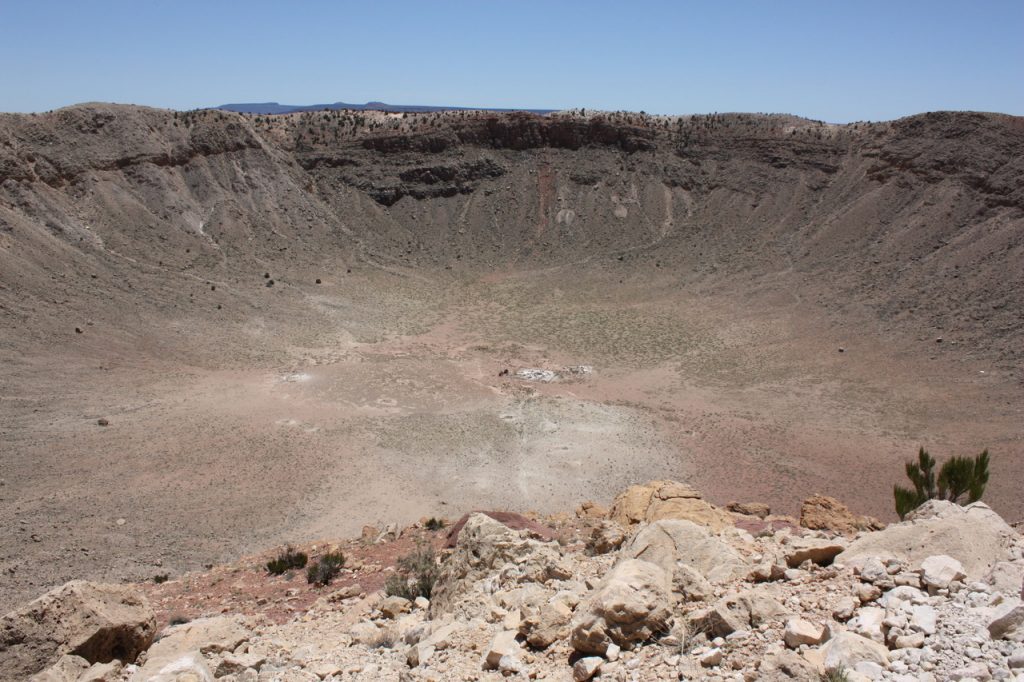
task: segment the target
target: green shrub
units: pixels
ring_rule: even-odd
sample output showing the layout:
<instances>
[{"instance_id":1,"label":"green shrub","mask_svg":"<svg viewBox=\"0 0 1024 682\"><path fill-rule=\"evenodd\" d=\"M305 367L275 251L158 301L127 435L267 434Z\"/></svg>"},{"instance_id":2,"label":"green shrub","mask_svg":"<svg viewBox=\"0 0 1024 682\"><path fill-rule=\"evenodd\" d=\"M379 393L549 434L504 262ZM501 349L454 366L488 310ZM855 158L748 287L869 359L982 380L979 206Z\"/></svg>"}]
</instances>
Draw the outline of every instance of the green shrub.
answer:
<instances>
[{"instance_id":1,"label":"green shrub","mask_svg":"<svg viewBox=\"0 0 1024 682\"><path fill-rule=\"evenodd\" d=\"M306 566L309 557L305 553L296 551L291 546L287 546L276 558L271 560L266 563L266 567L269 573L273 575L280 575L292 569L300 569Z\"/></svg>"},{"instance_id":2,"label":"green shrub","mask_svg":"<svg viewBox=\"0 0 1024 682\"><path fill-rule=\"evenodd\" d=\"M153 577L153 582L156 584L161 584L168 581L170 577L168 573L164 573L162 574L158 574Z\"/></svg>"},{"instance_id":3,"label":"green shrub","mask_svg":"<svg viewBox=\"0 0 1024 682\"><path fill-rule=\"evenodd\" d=\"M390 596L399 596L412 601L421 596L429 599L440 571L432 546L420 542L412 553L397 560L397 572L388 577L385 584L386 594Z\"/></svg>"},{"instance_id":4,"label":"green shrub","mask_svg":"<svg viewBox=\"0 0 1024 682\"><path fill-rule=\"evenodd\" d=\"M329 552L308 568L307 573L307 582L310 584L316 584L326 586L337 576L344 564L345 558L341 552Z\"/></svg>"},{"instance_id":5,"label":"green shrub","mask_svg":"<svg viewBox=\"0 0 1024 682\"><path fill-rule=\"evenodd\" d=\"M437 531L443 529L445 526L445 520L432 517L425 522L425 528L430 531Z\"/></svg>"},{"instance_id":6,"label":"green shrub","mask_svg":"<svg viewBox=\"0 0 1024 682\"><path fill-rule=\"evenodd\" d=\"M905 466L906 475L911 481L913 489L894 485L894 497L896 510L901 519L909 513L931 499L938 499L961 503L961 498L965 496L968 504L981 499L989 478L989 454L987 449L974 458L954 456L945 462L936 476L934 469L937 462L922 446L919 451L917 462L907 462Z\"/></svg>"}]
</instances>

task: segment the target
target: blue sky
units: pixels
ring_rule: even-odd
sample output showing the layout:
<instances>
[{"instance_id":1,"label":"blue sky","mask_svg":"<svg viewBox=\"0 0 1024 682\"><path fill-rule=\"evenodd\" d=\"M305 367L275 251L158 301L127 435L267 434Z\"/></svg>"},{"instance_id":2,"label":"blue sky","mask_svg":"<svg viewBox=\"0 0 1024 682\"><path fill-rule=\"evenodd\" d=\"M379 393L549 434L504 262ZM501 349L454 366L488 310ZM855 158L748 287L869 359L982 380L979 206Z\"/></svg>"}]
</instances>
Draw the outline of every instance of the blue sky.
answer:
<instances>
[{"instance_id":1,"label":"blue sky","mask_svg":"<svg viewBox=\"0 0 1024 682\"><path fill-rule=\"evenodd\" d=\"M271 101L293 104L379 100L395 103L506 107L623 109L672 114L735 111L787 112L835 122L888 119L929 110L966 109L1024 114L1024 0L959 2L941 0L662 2L436 0L337 2L227 2L180 0L0 1L0 111L41 111L83 101L112 101L184 109L234 102Z\"/></svg>"}]
</instances>

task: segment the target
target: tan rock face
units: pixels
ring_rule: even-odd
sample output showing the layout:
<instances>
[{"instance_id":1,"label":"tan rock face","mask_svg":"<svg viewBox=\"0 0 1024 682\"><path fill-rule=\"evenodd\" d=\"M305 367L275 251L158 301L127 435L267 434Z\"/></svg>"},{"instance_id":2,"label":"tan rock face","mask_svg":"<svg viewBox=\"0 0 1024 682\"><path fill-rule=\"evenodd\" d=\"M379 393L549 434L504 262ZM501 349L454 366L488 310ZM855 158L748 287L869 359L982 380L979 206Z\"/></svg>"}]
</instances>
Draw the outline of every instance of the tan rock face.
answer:
<instances>
[{"instance_id":1,"label":"tan rock face","mask_svg":"<svg viewBox=\"0 0 1024 682\"><path fill-rule=\"evenodd\" d=\"M25 679L51 665L63 654L74 654L91 663L108 662L115 659L130 662L149 646L155 636L156 624L153 612L144 598L132 588L112 585L102 585L81 581L73 581L48 593L0 619L0 649L4 652L0 659L0 679Z\"/></svg>"},{"instance_id":2,"label":"tan rock face","mask_svg":"<svg viewBox=\"0 0 1024 682\"><path fill-rule=\"evenodd\" d=\"M718 530L733 526L732 518L729 513L712 505L703 499L701 494L689 486L675 481L653 481L647 484L632 486L616 497L609 514L610 518L625 526L668 519L688 520Z\"/></svg>"},{"instance_id":3,"label":"tan rock face","mask_svg":"<svg viewBox=\"0 0 1024 682\"><path fill-rule=\"evenodd\" d=\"M624 555L654 563L662 567L671 577L679 563L689 565L713 583L723 582L746 575L750 568L740 555L725 542L711 535L706 528L692 521L673 519L653 522L641 529L623 549Z\"/></svg>"},{"instance_id":4,"label":"tan rock face","mask_svg":"<svg viewBox=\"0 0 1024 682\"><path fill-rule=\"evenodd\" d=\"M873 530L883 528L884 524L871 517L853 514L841 501L831 497L820 495L815 495L804 500L801 507L799 526L814 530L827 530L850 535L862 530Z\"/></svg>"},{"instance_id":5,"label":"tan rock face","mask_svg":"<svg viewBox=\"0 0 1024 682\"><path fill-rule=\"evenodd\" d=\"M667 573L656 565L642 560L626 559L615 566L587 601L578 608L572 624L571 644L578 652L604 655L611 642L628 650L636 643L648 640L656 633L667 631L674 601Z\"/></svg>"}]
</instances>

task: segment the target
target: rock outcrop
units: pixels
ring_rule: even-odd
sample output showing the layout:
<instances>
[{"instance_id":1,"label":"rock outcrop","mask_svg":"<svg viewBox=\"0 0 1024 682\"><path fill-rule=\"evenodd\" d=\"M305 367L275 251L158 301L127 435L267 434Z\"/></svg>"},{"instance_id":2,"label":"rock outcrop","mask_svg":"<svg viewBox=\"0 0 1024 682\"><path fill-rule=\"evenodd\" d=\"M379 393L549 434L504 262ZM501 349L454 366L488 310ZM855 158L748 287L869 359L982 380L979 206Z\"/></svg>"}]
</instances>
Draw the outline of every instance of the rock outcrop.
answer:
<instances>
[{"instance_id":1,"label":"rock outcrop","mask_svg":"<svg viewBox=\"0 0 1024 682\"><path fill-rule=\"evenodd\" d=\"M815 495L804 500L801 506L799 521L801 527L813 530L827 530L847 535L851 535L863 530L877 530L883 528L884 524L872 517L856 515L850 511L848 507L835 498L821 495Z\"/></svg>"},{"instance_id":2,"label":"rock outcrop","mask_svg":"<svg viewBox=\"0 0 1024 682\"><path fill-rule=\"evenodd\" d=\"M569 577L571 571L565 566L557 543L534 540L526 530L514 530L483 513L470 515L458 535L458 541L451 557L446 561L434 588L431 600L431 612L436 615L451 611L460 597L480 578L498 573L503 583L544 582L552 578Z\"/></svg>"},{"instance_id":3,"label":"rock outcrop","mask_svg":"<svg viewBox=\"0 0 1024 682\"><path fill-rule=\"evenodd\" d=\"M673 600L669 576L657 565L637 559L626 559L617 564L597 588L594 593L579 609L572 626L571 643L576 650L584 653L604 655L611 644L627 649L653 638L656 634L667 632L672 614Z\"/></svg>"},{"instance_id":4,"label":"rock outcrop","mask_svg":"<svg viewBox=\"0 0 1024 682\"><path fill-rule=\"evenodd\" d=\"M690 566L712 583L728 581L747 574L749 567L740 554L726 542L712 535L707 529L691 521L671 519L655 521L641 528L623 548L622 552L627 556L657 564L671 576L675 576L678 564Z\"/></svg>"},{"instance_id":5,"label":"rock outcrop","mask_svg":"<svg viewBox=\"0 0 1024 682\"><path fill-rule=\"evenodd\" d=\"M616 497L609 513L611 519L627 527L643 522L648 523L660 520L687 520L717 530L733 526L732 519L729 513L712 505L703 499L702 494L689 486L675 481L653 481L644 485L632 486Z\"/></svg>"},{"instance_id":6,"label":"rock outcrop","mask_svg":"<svg viewBox=\"0 0 1024 682\"><path fill-rule=\"evenodd\" d=\"M123 586L93 584L85 581L73 581L47 593L22 608L5 615L0 623L0 679L24 679L52 665L63 655L72 655L92 664L117 660L131 662L151 644L156 633L156 618L146 599L135 589Z\"/></svg>"}]
</instances>

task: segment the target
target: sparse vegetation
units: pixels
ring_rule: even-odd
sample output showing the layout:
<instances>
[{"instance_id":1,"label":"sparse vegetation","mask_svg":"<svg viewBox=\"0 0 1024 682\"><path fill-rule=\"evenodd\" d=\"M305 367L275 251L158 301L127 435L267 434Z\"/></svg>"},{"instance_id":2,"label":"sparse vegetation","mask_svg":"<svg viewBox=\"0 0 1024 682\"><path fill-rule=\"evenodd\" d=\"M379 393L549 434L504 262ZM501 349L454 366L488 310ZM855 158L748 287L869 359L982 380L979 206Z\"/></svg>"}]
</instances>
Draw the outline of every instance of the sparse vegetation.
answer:
<instances>
[{"instance_id":1,"label":"sparse vegetation","mask_svg":"<svg viewBox=\"0 0 1024 682\"><path fill-rule=\"evenodd\" d=\"M266 563L266 567L268 572L273 575L281 575L290 570L304 568L308 561L308 557L305 553L294 550L290 545L275 558Z\"/></svg>"},{"instance_id":2,"label":"sparse vegetation","mask_svg":"<svg viewBox=\"0 0 1024 682\"><path fill-rule=\"evenodd\" d=\"M821 673L820 678L821 682L848 682L849 676L846 668L841 664L831 670L829 670Z\"/></svg>"},{"instance_id":3,"label":"sparse vegetation","mask_svg":"<svg viewBox=\"0 0 1024 682\"><path fill-rule=\"evenodd\" d=\"M934 468L938 462L921 446L917 461L907 462L905 466L906 474L913 485L913 489L894 485L895 508L901 519L909 513L931 499L946 500L960 504L963 497L968 504L980 500L983 494L989 478L989 454L987 449L974 458L955 456L944 462L936 476Z\"/></svg>"},{"instance_id":4,"label":"sparse vegetation","mask_svg":"<svg viewBox=\"0 0 1024 682\"><path fill-rule=\"evenodd\" d=\"M168 581L170 576L167 572L162 574L158 574L153 577L153 582L156 584L160 584L164 583Z\"/></svg>"},{"instance_id":5,"label":"sparse vegetation","mask_svg":"<svg viewBox=\"0 0 1024 682\"><path fill-rule=\"evenodd\" d=\"M344 555L340 552L328 552L308 568L307 573L307 583L326 586L336 577L344 565L345 561Z\"/></svg>"},{"instance_id":6,"label":"sparse vegetation","mask_svg":"<svg viewBox=\"0 0 1024 682\"><path fill-rule=\"evenodd\" d=\"M390 596L399 596L411 600L421 596L429 599L440 571L433 548L429 544L420 543L412 553L398 560L396 573L388 577L385 586L386 594Z\"/></svg>"},{"instance_id":7,"label":"sparse vegetation","mask_svg":"<svg viewBox=\"0 0 1024 682\"><path fill-rule=\"evenodd\" d=\"M435 517L432 517L427 520L425 524L425 528L430 531L437 531L445 528L445 522L443 519L439 519Z\"/></svg>"}]
</instances>

